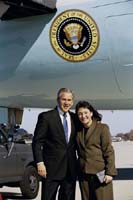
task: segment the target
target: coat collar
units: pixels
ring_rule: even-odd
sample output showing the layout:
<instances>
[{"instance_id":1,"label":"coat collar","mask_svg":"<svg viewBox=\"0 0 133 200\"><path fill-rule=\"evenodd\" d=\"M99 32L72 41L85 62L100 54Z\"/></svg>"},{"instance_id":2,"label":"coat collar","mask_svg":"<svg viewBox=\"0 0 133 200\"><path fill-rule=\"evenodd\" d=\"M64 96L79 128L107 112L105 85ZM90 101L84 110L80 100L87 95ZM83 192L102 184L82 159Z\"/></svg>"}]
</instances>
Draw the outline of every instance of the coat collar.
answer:
<instances>
[{"instance_id":1,"label":"coat collar","mask_svg":"<svg viewBox=\"0 0 133 200\"><path fill-rule=\"evenodd\" d=\"M87 132L86 135L85 143L86 143L94 131L94 130L96 126L97 122L96 120L93 120L92 123Z\"/></svg>"},{"instance_id":2,"label":"coat collar","mask_svg":"<svg viewBox=\"0 0 133 200\"><path fill-rule=\"evenodd\" d=\"M84 149L88 141L93 133L96 126L97 122L96 120L93 120L91 125L87 132L86 133L84 128L82 128L82 132L81 130L79 134L80 141L84 147Z\"/></svg>"}]
</instances>

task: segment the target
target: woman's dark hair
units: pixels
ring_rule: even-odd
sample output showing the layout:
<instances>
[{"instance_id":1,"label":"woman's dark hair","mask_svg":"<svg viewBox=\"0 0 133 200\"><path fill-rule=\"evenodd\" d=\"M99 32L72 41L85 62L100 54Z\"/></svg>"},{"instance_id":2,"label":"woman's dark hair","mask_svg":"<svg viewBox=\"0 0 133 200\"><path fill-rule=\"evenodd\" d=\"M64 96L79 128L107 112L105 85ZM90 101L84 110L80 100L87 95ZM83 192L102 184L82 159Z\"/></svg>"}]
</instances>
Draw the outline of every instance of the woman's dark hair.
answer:
<instances>
[{"instance_id":1,"label":"woman's dark hair","mask_svg":"<svg viewBox=\"0 0 133 200\"><path fill-rule=\"evenodd\" d=\"M85 101L79 101L76 105L76 109L75 107L76 111L75 109L77 115L78 113L79 108L88 108L86 109L91 110L89 111L93 113L93 114L92 118L98 120L96 121L101 121L102 119L102 115L99 113L98 112L95 108L94 110L94 108L89 102Z\"/></svg>"}]
</instances>

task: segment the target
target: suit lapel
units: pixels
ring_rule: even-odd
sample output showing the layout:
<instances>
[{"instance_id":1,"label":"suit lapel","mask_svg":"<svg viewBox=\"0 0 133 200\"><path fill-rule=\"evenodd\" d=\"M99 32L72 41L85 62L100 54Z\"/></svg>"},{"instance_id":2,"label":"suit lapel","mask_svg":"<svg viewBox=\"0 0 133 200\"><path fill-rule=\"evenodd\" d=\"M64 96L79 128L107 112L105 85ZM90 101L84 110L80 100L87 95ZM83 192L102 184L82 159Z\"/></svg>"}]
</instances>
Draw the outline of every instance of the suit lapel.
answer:
<instances>
[{"instance_id":1,"label":"suit lapel","mask_svg":"<svg viewBox=\"0 0 133 200\"><path fill-rule=\"evenodd\" d=\"M93 133L96 126L96 122L97 121L93 120L92 124L85 135L85 139L84 137L85 141L85 145L87 143Z\"/></svg>"},{"instance_id":2,"label":"suit lapel","mask_svg":"<svg viewBox=\"0 0 133 200\"><path fill-rule=\"evenodd\" d=\"M61 119L59 115L59 113L57 109L55 107L55 114L53 119L52 119L54 124L55 124L57 128L59 133L60 133L61 136L64 141L65 142L66 142L64 130Z\"/></svg>"},{"instance_id":3,"label":"suit lapel","mask_svg":"<svg viewBox=\"0 0 133 200\"><path fill-rule=\"evenodd\" d=\"M71 125L71 129L69 141L68 144L72 139L73 141L73 137L75 133L75 127L74 122L72 117L71 112L69 112L70 116Z\"/></svg>"},{"instance_id":4,"label":"suit lapel","mask_svg":"<svg viewBox=\"0 0 133 200\"><path fill-rule=\"evenodd\" d=\"M82 130L80 130L77 134L77 140L79 144L80 142L80 146L81 144L84 149L85 147L85 132L83 127Z\"/></svg>"},{"instance_id":5,"label":"suit lapel","mask_svg":"<svg viewBox=\"0 0 133 200\"><path fill-rule=\"evenodd\" d=\"M77 139L80 144L80 146L81 144L84 149L85 149L89 139L90 139L94 132L94 130L96 127L96 122L97 121L93 120L92 124L86 133L85 134L85 130L83 127L82 130L79 131L77 137Z\"/></svg>"},{"instance_id":6,"label":"suit lapel","mask_svg":"<svg viewBox=\"0 0 133 200\"><path fill-rule=\"evenodd\" d=\"M55 109L55 114L54 119L52 119L58 128L59 129L59 133L60 133L65 143L67 144L66 141L64 130L63 126L59 113L57 109L57 106ZM75 133L75 129L74 122L71 112L69 112L71 124L71 129L70 136L68 144L72 141L73 141L73 137L76 135L74 135Z\"/></svg>"}]
</instances>

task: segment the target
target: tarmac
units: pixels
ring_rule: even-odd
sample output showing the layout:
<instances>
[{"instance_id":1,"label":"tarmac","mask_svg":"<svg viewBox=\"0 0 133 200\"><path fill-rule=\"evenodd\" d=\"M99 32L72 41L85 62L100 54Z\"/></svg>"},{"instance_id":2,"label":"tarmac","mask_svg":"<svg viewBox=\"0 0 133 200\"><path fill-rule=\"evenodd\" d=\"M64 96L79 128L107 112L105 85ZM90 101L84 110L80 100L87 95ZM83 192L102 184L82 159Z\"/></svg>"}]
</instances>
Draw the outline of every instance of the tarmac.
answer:
<instances>
[{"instance_id":1,"label":"tarmac","mask_svg":"<svg viewBox=\"0 0 133 200\"><path fill-rule=\"evenodd\" d=\"M130 141L125 142L121 141L123 142L114 142L113 144L115 151L116 163L116 167L118 170L118 176L113 180L114 196L114 200L133 200L133 155L132 157L133 151L133 142L128 142ZM2 194L3 200L15 200L13 199L20 200L24 200L24 199L22 196L19 188L2 187L4 188L0 188L0 193ZM81 200L80 192L78 184L78 182L77 181L76 194L76 199L74 200ZM36 200L40 200L41 198L41 184L40 182L40 187L38 195L35 199ZM25 200L29 200L27 199L26 199Z\"/></svg>"}]
</instances>

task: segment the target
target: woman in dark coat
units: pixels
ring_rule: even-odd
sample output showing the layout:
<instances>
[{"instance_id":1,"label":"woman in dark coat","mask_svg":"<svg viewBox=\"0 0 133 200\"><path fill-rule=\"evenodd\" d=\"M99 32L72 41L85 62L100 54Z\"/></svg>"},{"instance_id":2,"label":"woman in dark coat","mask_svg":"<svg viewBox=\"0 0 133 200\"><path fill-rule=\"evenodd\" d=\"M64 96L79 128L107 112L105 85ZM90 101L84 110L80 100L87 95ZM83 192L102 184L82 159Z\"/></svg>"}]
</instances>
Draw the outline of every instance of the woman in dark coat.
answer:
<instances>
[{"instance_id":1,"label":"woman in dark coat","mask_svg":"<svg viewBox=\"0 0 133 200\"><path fill-rule=\"evenodd\" d=\"M112 181L113 177L117 174L115 166L114 150L111 141L111 137L108 125L101 123L101 119L102 117L88 102L84 101L79 101L76 106L76 113L81 124L78 129L77 138L77 145L79 161L79 182L81 193L82 200L113 200L113 188Z\"/></svg>"}]
</instances>

